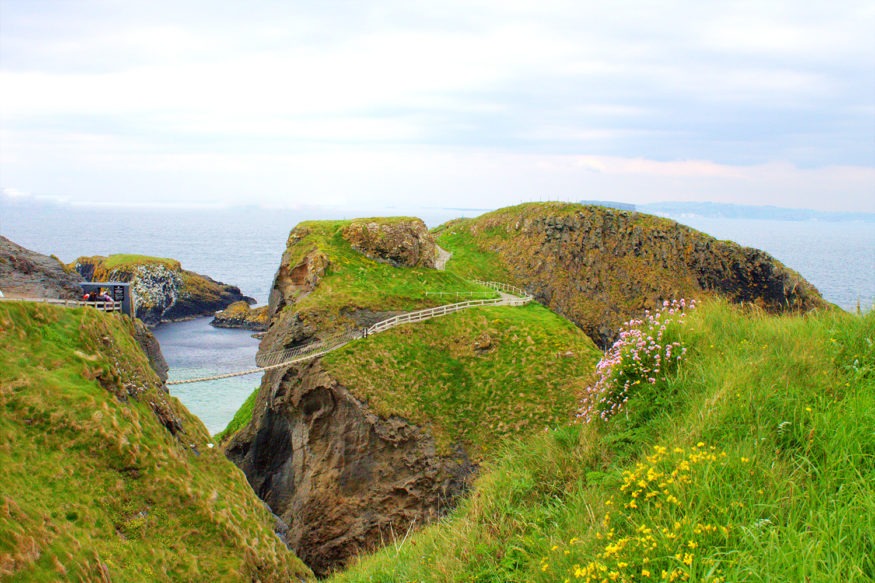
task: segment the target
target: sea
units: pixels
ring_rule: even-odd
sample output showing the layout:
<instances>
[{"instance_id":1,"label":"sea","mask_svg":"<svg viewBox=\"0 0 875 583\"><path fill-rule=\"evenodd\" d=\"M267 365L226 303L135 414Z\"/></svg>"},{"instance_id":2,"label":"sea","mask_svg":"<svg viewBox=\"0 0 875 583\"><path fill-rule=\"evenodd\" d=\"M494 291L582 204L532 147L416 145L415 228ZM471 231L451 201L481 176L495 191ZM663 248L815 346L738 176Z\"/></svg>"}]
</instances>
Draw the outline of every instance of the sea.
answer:
<instances>
[{"instance_id":1,"label":"sea","mask_svg":"<svg viewBox=\"0 0 875 583\"><path fill-rule=\"evenodd\" d=\"M398 208L380 209L267 209L251 206L228 208L156 208L105 206L88 206L0 199L0 233L21 246L71 262L80 256L131 253L178 259L184 268L239 287L260 304L265 304L290 231L299 221L393 215L418 216L431 228L453 218L478 216L489 209ZM716 237L763 249L814 284L826 299L849 311L870 310L875 302L875 223L847 221L839 222L720 219L691 216L669 217ZM188 321L161 325L153 329L170 367L170 379L185 379L253 368L258 342L249 331L212 328L207 317ZM171 391L215 434L223 429L246 398L260 385L260 374L171 387Z\"/></svg>"}]
</instances>

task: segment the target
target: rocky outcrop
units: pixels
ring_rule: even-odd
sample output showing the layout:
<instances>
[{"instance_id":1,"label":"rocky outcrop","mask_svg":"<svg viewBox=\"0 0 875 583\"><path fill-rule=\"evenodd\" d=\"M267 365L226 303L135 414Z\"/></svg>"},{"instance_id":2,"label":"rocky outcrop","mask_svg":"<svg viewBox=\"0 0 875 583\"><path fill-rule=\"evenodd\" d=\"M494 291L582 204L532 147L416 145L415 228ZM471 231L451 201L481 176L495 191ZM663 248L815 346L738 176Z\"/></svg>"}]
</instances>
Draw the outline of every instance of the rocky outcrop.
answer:
<instances>
[{"instance_id":1,"label":"rocky outcrop","mask_svg":"<svg viewBox=\"0 0 875 583\"><path fill-rule=\"evenodd\" d=\"M312 233L306 225L299 225L292 230L269 296L269 317L273 317L277 312L313 291L326 272L330 265L330 261L327 255L319 249L306 245L305 240Z\"/></svg>"},{"instance_id":2,"label":"rocky outcrop","mask_svg":"<svg viewBox=\"0 0 875 583\"><path fill-rule=\"evenodd\" d=\"M140 319L134 319L133 336L147 357L150 365L160 379L162 383L166 382L168 377L169 367L164 357L157 339L148 327Z\"/></svg>"},{"instance_id":3,"label":"rocky outcrop","mask_svg":"<svg viewBox=\"0 0 875 583\"><path fill-rule=\"evenodd\" d=\"M212 326L220 328L234 328L243 329L261 332L266 330L268 325L268 306L262 306L255 308L250 307L249 303L241 301L232 304L223 310L216 312L214 318L210 323Z\"/></svg>"},{"instance_id":4,"label":"rocky outcrop","mask_svg":"<svg viewBox=\"0 0 875 583\"><path fill-rule=\"evenodd\" d=\"M752 303L770 312L811 310L828 306L815 288L798 274L762 251L718 240L673 221L639 213L597 207L558 203L541 203L502 209L475 219L449 224L445 232L466 233L481 250L495 255L517 284L523 285L542 303L578 324L591 337L603 346L612 342L622 322L665 299L714 293L736 302Z\"/></svg>"},{"instance_id":5,"label":"rocky outcrop","mask_svg":"<svg viewBox=\"0 0 875 583\"><path fill-rule=\"evenodd\" d=\"M244 296L237 287L218 282L206 276L182 269L180 263L174 260L141 256L110 256L80 257L70 265L86 280L131 282L137 301L136 315L146 323L153 326L161 322L178 321L200 316L209 316L235 302L244 301L254 304L254 299Z\"/></svg>"},{"instance_id":6,"label":"rocky outcrop","mask_svg":"<svg viewBox=\"0 0 875 583\"><path fill-rule=\"evenodd\" d=\"M84 292L78 284L83 278L77 273L68 271L60 260L53 256L47 256L27 249L0 235L0 289L6 297L50 298L63 299L80 299Z\"/></svg>"},{"instance_id":7,"label":"rocky outcrop","mask_svg":"<svg viewBox=\"0 0 875 583\"><path fill-rule=\"evenodd\" d=\"M353 248L370 258L397 266L434 268L438 254L435 241L422 220L414 218L397 218L395 219L360 219L352 221L342 232L343 237Z\"/></svg>"},{"instance_id":8,"label":"rocky outcrop","mask_svg":"<svg viewBox=\"0 0 875 583\"><path fill-rule=\"evenodd\" d=\"M265 373L251 423L232 438L226 449L227 456L242 468L254 490L289 527L288 536L290 546L319 576L343 566L352 556L403 536L411 527L421 525L444 513L467 486L475 468L460 449L455 456L437 456L434 441L430 434L398 417L380 418L323 370L319 359L300 367Z\"/></svg>"}]
</instances>

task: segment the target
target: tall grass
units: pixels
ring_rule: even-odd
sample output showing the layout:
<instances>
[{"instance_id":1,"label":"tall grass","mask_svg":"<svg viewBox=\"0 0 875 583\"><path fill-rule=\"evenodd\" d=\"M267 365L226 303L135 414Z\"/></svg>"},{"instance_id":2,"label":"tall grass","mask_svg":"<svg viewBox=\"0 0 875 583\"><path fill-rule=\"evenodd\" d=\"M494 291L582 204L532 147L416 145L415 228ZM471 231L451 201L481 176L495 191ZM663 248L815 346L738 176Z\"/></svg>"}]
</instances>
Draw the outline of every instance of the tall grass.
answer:
<instances>
[{"instance_id":1,"label":"tall grass","mask_svg":"<svg viewBox=\"0 0 875 583\"><path fill-rule=\"evenodd\" d=\"M0 305L0 433L0 579L16 581L167 581L235 581L244 579L284 581L310 576L309 571L272 533L273 520L236 468L214 447L202 423L165 392L134 339L131 320L88 308L70 309L23 303L4 303Z\"/></svg>"},{"instance_id":2,"label":"tall grass","mask_svg":"<svg viewBox=\"0 0 875 583\"><path fill-rule=\"evenodd\" d=\"M653 411L654 393L643 392L630 398L624 411L607 420L566 426L506 447L498 460L487 465L473 492L454 514L401 544L392 545L334 578L339 581L822 581L873 581L875 571L875 312L860 316L834 312L795 317L776 317L711 301L688 315L683 337L689 352L676 373L666 380L663 393L672 399ZM640 408L651 408L649 415L635 415Z\"/></svg>"}]
</instances>

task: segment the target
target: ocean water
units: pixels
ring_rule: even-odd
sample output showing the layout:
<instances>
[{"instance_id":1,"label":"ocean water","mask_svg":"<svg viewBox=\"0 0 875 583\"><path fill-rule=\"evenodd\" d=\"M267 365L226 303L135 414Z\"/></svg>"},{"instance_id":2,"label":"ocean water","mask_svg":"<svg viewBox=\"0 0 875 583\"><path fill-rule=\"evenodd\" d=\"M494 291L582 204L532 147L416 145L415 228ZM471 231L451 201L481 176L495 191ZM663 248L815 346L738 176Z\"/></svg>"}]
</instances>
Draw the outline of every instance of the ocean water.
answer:
<instances>
[{"instance_id":1,"label":"ocean water","mask_svg":"<svg viewBox=\"0 0 875 583\"><path fill-rule=\"evenodd\" d=\"M0 233L20 245L70 262L79 256L130 253L177 258L185 268L237 286L260 304L265 303L290 230L301 220L401 214L419 216L432 227L452 218L482 214L477 210L433 209L382 209L334 211L294 211L251 208L195 210L75 207L46 204L12 204L0 198ZM875 229L871 223L784 222L780 221L671 217L716 237L763 249L813 283L826 299L848 310L871 308L875 302ZM252 368L258 344L248 331L217 329L209 326L209 317L157 327L155 332L170 367L172 380ZM242 403L260 382L259 374L205 383L173 386L171 391L214 433L222 430Z\"/></svg>"},{"instance_id":2,"label":"ocean water","mask_svg":"<svg viewBox=\"0 0 875 583\"><path fill-rule=\"evenodd\" d=\"M209 325L211 318L198 318L190 321L160 325L153 330L169 366L171 379L194 378L247 370L255 367L254 360L259 341L252 338L250 330L220 329ZM170 386L171 393L178 398L196 415L203 421L212 435L225 428L243 402L260 385L261 373L212 381Z\"/></svg>"}]
</instances>

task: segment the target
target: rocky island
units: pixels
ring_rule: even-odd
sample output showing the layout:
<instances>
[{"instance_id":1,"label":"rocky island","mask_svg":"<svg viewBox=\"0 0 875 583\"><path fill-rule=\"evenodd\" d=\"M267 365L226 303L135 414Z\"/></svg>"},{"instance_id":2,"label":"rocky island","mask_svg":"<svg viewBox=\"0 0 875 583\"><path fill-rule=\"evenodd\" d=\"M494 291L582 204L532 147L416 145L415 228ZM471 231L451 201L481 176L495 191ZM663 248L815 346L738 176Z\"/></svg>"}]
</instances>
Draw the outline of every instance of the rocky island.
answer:
<instances>
[{"instance_id":1,"label":"rocky island","mask_svg":"<svg viewBox=\"0 0 875 583\"><path fill-rule=\"evenodd\" d=\"M263 332L267 329L268 323L268 306L251 307L249 301L238 301L215 313L214 318L210 323L213 326L220 328L233 328L250 330L258 332Z\"/></svg>"},{"instance_id":2,"label":"rocky island","mask_svg":"<svg viewBox=\"0 0 875 583\"><path fill-rule=\"evenodd\" d=\"M84 280L130 282L137 297L137 317L150 326L165 322L178 321L200 316L210 316L236 302L256 303L254 299L244 296L238 287L218 282L206 276L183 269L177 260L136 255L111 255L109 256L80 257L70 264L69 268L75 270Z\"/></svg>"}]
</instances>

